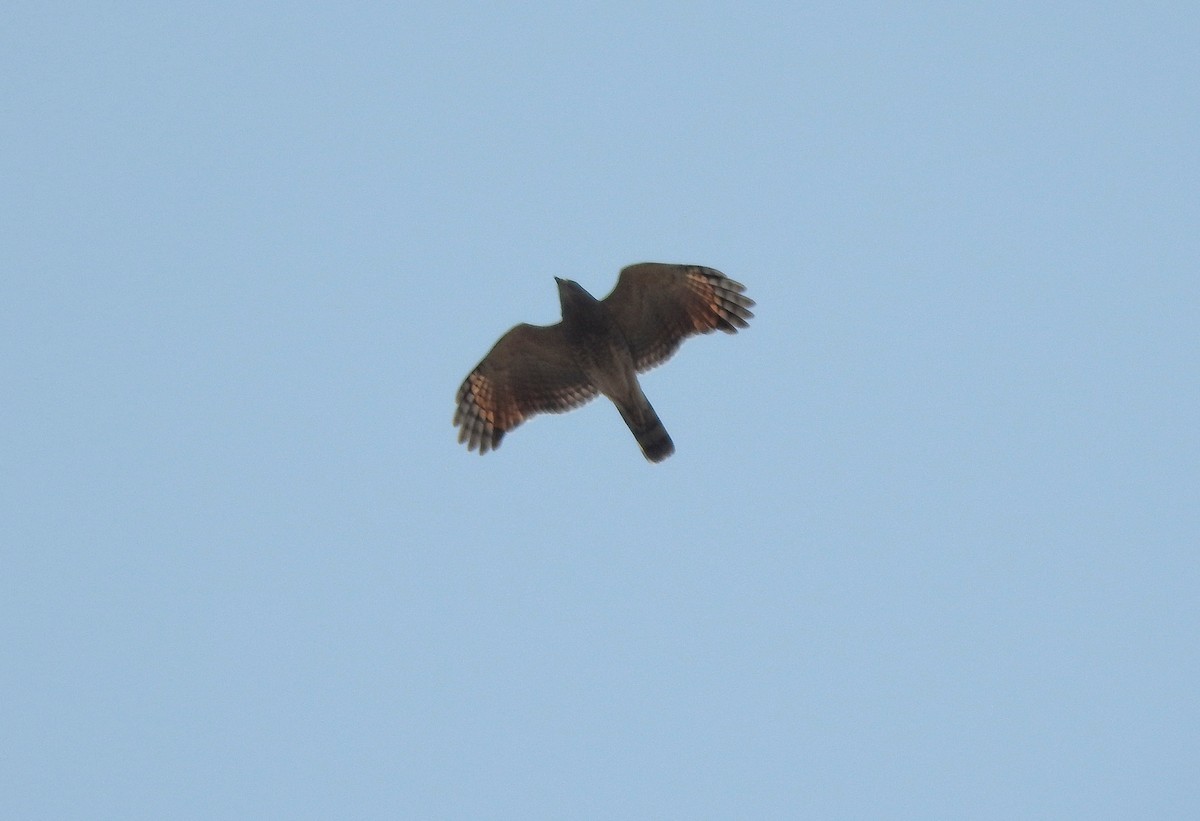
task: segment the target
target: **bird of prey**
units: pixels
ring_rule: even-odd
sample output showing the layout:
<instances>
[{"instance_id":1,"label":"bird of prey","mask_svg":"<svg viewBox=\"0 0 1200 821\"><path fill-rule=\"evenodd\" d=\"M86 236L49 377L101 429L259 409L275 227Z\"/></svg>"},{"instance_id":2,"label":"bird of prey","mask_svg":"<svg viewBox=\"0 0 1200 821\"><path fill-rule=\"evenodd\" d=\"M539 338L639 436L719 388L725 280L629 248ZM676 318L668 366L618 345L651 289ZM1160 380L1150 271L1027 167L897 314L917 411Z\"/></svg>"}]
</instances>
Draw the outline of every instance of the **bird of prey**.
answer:
<instances>
[{"instance_id":1,"label":"bird of prey","mask_svg":"<svg viewBox=\"0 0 1200 821\"><path fill-rule=\"evenodd\" d=\"M548 327L521 323L505 333L465 380L457 392L454 424L459 427L458 441L483 454L499 446L505 434L536 413L568 411L602 394L613 401L649 461L658 463L675 452L673 442L639 385L637 374L667 361L686 337L718 329L731 334L747 326L754 301L743 295L744 286L714 269L693 265L643 263L624 267L611 294L599 301L574 281L556 277L562 313L561 321Z\"/></svg>"}]
</instances>

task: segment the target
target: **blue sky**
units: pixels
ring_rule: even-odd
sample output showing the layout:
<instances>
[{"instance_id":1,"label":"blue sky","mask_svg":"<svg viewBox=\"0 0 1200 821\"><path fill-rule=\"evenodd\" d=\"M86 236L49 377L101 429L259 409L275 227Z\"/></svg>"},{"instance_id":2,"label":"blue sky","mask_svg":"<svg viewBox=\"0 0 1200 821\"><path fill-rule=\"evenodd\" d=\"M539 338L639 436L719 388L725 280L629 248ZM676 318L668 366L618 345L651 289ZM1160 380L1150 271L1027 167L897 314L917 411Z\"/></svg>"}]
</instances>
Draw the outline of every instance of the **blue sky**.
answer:
<instances>
[{"instance_id":1,"label":"blue sky","mask_svg":"<svg viewBox=\"0 0 1200 821\"><path fill-rule=\"evenodd\" d=\"M1200 815L1198 344L1200 340L1200 16L1190 3L669 4L146 4L16 3L0 35L3 119L0 315L4 384L0 678L0 815L16 818L1188 818ZM606 294L622 265L645 260L712 265L746 284L758 315L747 332L694 339L642 383L678 447L663 465L648 465L609 403L531 421L482 459L457 445L450 421L457 384L511 324L557 321L556 275Z\"/></svg>"}]
</instances>

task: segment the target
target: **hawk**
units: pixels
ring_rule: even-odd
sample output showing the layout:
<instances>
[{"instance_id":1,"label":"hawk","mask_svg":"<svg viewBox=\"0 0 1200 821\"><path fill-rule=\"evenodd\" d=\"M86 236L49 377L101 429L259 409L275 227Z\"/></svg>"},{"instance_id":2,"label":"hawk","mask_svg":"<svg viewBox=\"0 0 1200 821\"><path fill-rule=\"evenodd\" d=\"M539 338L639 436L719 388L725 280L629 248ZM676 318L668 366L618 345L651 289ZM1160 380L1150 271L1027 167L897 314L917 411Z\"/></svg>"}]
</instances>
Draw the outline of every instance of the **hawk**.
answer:
<instances>
[{"instance_id":1,"label":"hawk","mask_svg":"<svg viewBox=\"0 0 1200 821\"><path fill-rule=\"evenodd\" d=\"M714 269L693 265L643 263L624 267L611 294L599 301L574 281L556 277L562 313L561 322L547 326L520 324L505 333L465 380L457 392L453 423L459 427L458 441L483 454L499 446L505 434L536 413L568 411L602 394L613 402L649 461L660 462L675 452L673 442L640 386L636 375L669 359L686 337L718 329L731 334L748 325L754 301L743 295L744 286Z\"/></svg>"}]
</instances>

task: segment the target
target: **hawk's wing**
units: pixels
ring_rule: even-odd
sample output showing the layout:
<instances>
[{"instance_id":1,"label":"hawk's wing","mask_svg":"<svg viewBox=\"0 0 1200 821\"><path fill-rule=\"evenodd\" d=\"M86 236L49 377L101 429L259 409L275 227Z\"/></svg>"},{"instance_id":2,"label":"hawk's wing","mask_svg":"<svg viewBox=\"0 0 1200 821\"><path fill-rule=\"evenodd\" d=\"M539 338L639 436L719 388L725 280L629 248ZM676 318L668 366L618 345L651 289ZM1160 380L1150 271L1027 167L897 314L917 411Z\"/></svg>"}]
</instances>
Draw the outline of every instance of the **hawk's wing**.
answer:
<instances>
[{"instance_id":1,"label":"hawk's wing","mask_svg":"<svg viewBox=\"0 0 1200 821\"><path fill-rule=\"evenodd\" d=\"M700 266L653 263L642 263L623 268L614 289L603 301L618 323L631 347L636 367L640 372L667 361L687 336L719 329L730 334L747 326L754 301L742 295L745 287L714 269Z\"/></svg>"},{"instance_id":2,"label":"hawk's wing","mask_svg":"<svg viewBox=\"0 0 1200 821\"><path fill-rule=\"evenodd\" d=\"M478 448L481 454L498 447L505 433L533 415L542 412L563 412L583 404L597 395L597 390L575 364L561 330L561 324L546 326L520 324L505 333L457 390L454 424L460 426L458 441L467 443L470 450Z\"/></svg>"}]
</instances>

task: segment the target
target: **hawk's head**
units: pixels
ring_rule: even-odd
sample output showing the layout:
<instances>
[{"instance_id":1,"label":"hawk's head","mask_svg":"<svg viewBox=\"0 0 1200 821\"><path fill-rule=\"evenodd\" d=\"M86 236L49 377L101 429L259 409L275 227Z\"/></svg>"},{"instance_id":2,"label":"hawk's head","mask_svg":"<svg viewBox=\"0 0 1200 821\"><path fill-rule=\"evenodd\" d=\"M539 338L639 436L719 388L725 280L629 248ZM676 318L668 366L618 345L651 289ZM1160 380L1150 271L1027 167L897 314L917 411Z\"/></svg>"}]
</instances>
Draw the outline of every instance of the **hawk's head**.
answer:
<instances>
[{"instance_id":1,"label":"hawk's head","mask_svg":"<svg viewBox=\"0 0 1200 821\"><path fill-rule=\"evenodd\" d=\"M595 298L577 283L571 280L555 277L559 293L561 305L565 315L571 308L596 302Z\"/></svg>"}]
</instances>

